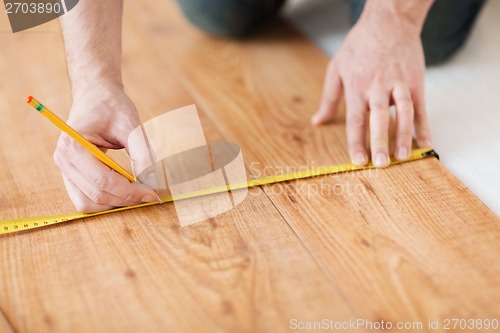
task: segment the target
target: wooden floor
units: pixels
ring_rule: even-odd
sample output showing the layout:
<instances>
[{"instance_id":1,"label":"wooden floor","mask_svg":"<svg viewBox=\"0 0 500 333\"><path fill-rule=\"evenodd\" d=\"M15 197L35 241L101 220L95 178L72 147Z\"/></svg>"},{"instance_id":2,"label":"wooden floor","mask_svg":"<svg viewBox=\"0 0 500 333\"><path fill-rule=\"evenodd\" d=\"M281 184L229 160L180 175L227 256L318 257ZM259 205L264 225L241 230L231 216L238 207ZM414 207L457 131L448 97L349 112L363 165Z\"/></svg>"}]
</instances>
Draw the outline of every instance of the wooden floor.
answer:
<instances>
[{"instance_id":1,"label":"wooden floor","mask_svg":"<svg viewBox=\"0 0 500 333\"><path fill-rule=\"evenodd\" d=\"M173 206L169 204L95 218L0 237L0 332L290 332L290 321L347 321L362 318L372 322L423 321L450 318L500 318L500 220L433 158L375 171L358 172L254 189L240 206L207 222L180 229ZM318 129L308 124L319 100L327 58L316 47L284 23L277 23L264 34L238 43L208 37L187 25L173 1L127 1L124 23L124 73L126 89L139 108L143 120L184 105L197 103L208 141L225 140L240 144L252 178L289 168L337 164L348 161L343 121ZM20 34L0 33L0 101L4 107L0 124L0 219L72 212L73 208L51 158L59 132L23 103L27 94L33 94L63 116L67 116L71 101L61 37L56 22ZM0 31L8 31L6 17L1 16Z\"/></svg>"}]
</instances>

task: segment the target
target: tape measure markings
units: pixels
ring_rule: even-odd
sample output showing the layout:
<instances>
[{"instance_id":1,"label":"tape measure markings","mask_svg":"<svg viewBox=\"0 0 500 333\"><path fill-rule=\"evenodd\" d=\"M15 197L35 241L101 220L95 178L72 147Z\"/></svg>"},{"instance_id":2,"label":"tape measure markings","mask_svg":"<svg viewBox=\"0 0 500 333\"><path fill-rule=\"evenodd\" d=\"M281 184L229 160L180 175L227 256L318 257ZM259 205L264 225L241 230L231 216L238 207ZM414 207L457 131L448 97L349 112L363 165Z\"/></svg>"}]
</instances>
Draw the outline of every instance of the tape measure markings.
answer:
<instances>
[{"instance_id":1,"label":"tape measure markings","mask_svg":"<svg viewBox=\"0 0 500 333\"><path fill-rule=\"evenodd\" d=\"M163 203L186 199L241 189L273 184L288 181L335 174L353 171L357 171L371 169L376 167L372 163L362 167L349 163L344 164L321 167L257 179L249 180L245 182L236 183L195 191L174 196L170 196L162 199ZM39 228L60 223L109 214L139 208L157 205L160 203L146 203L138 205L116 208L114 209L90 214L78 213L72 213L50 216L32 217L0 221L0 235ZM414 149L409 158L404 161L399 161L392 158L390 165L394 165L422 159L430 157L440 158L431 147Z\"/></svg>"}]
</instances>

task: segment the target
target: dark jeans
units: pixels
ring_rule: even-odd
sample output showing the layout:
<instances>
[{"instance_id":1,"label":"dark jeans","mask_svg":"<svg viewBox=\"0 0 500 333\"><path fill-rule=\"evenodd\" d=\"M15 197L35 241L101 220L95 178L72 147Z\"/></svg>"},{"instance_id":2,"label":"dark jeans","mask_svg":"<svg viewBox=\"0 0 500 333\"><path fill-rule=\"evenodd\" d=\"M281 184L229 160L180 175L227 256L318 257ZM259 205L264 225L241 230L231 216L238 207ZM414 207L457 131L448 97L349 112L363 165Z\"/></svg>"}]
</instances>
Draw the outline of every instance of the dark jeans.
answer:
<instances>
[{"instance_id":1,"label":"dark jeans","mask_svg":"<svg viewBox=\"0 0 500 333\"><path fill-rule=\"evenodd\" d=\"M286 0L178 0L182 11L191 23L209 33L220 36L231 37L241 37L251 33L275 17ZM485 0L436 0L428 15L421 35L427 64L430 65L442 62L455 53L464 43ZM360 16L364 6L365 0L350 0L351 12L351 23L354 24Z\"/></svg>"}]
</instances>

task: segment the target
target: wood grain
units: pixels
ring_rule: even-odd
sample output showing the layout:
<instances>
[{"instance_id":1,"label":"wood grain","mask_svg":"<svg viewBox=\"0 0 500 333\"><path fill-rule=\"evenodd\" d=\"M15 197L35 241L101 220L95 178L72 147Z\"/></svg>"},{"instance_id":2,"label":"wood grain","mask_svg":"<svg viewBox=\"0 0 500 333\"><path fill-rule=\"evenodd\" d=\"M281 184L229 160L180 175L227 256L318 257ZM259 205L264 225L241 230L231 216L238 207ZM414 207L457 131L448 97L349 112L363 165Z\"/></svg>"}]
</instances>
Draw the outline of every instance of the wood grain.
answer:
<instances>
[{"instance_id":1,"label":"wood grain","mask_svg":"<svg viewBox=\"0 0 500 333\"><path fill-rule=\"evenodd\" d=\"M15 332L258 332L287 332L290 319L305 316L310 320L332 319L345 320L355 315L338 290L331 283L262 190L254 188L246 201L235 209L201 224L188 228L179 228L173 205L167 205L58 225L38 230L2 236L0 240L0 307ZM0 35L0 44L8 46L0 58L0 70L2 74L0 99L5 108L0 126L0 219L71 212L73 208L65 192L60 176L51 159L59 132L24 103L26 95L33 94L63 117L67 116L71 103L60 34L56 24L50 24L25 33ZM158 53L146 41L141 25L125 20L124 66L126 90L136 102L144 120L174 108L192 103L193 99L167 70ZM202 114L208 141L221 139L216 130Z\"/></svg>"},{"instance_id":2,"label":"wood grain","mask_svg":"<svg viewBox=\"0 0 500 333\"><path fill-rule=\"evenodd\" d=\"M375 321L419 320L453 318L500 317L500 281L499 246L500 230L499 219L433 158L374 172L364 172L309 180L288 186L278 185L264 187L266 193L320 265L331 281L341 292L359 316ZM342 163L348 160L345 138L344 115L335 124L317 129L311 127L308 122L318 103L327 58L313 45L283 22L267 30L266 34L234 42L207 36L191 27L181 17L173 1L128 4L134 9L131 18L147 29L158 52L164 54L164 60L217 126L225 138L241 145L253 175L259 178L264 172L279 173L282 169Z\"/></svg>"},{"instance_id":3,"label":"wood grain","mask_svg":"<svg viewBox=\"0 0 500 333\"><path fill-rule=\"evenodd\" d=\"M213 332L289 332L289 320L345 320L363 318L376 322L451 318L499 318L499 220L435 160L425 160L374 172L352 173L253 189L246 201L234 210L189 228L178 228L174 207L166 205L50 227L45 229L0 237L0 308L5 316L7 332L87 332L140 331ZM127 2L124 26L124 72L126 89L139 108L143 120L193 102L197 103L209 141L222 139L241 144L250 174L255 177L307 167L340 163L348 160L342 115L337 123L321 128L310 127L309 120L319 99L326 57L306 39L282 22L267 30L267 34L236 42L209 37L188 26L172 1L145 1ZM0 219L70 212L72 207L51 157L59 132L23 104L26 95L32 94L63 116L67 116L71 103L60 34L56 24L49 24L25 33L0 35L0 43L4 46L0 60L0 101L5 107L0 127ZM0 28L6 29L5 18L1 18Z\"/></svg>"}]
</instances>

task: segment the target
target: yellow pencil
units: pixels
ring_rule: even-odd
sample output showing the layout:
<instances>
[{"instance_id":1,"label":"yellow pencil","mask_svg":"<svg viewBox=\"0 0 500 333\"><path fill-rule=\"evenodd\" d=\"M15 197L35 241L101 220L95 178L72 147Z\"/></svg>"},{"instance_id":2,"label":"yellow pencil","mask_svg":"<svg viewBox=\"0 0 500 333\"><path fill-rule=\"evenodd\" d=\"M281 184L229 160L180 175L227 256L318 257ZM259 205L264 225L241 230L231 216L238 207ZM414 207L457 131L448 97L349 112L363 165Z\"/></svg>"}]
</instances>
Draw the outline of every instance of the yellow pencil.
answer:
<instances>
[{"instance_id":1,"label":"yellow pencil","mask_svg":"<svg viewBox=\"0 0 500 333\"><path fill-rule=\"evenodd\" d=\"M108 156L101 150L96 146L85 138L47 108L40 103L33 97L29 95L27 102L60 129L74 139L79 144L86 149L102 162L132 182L136 181L135 177L120 165Z\"/></svg>"}]
</instances>

